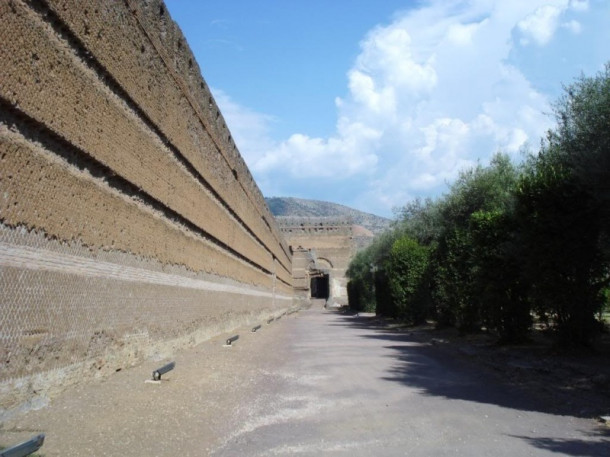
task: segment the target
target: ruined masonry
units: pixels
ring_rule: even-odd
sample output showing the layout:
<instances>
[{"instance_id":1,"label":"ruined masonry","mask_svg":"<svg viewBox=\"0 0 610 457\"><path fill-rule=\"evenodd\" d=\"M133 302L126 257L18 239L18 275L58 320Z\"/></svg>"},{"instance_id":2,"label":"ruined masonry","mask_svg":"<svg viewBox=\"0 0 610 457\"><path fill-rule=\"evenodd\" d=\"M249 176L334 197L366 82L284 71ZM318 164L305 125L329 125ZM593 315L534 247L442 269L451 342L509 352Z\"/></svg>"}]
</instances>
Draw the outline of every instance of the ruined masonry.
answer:
<instances>
[{"instance_id":1,"label":"ruined masonry","mask_svg":"<svg viewBox=\"0 0 610 457\"><path fill-rule=\"evenodd\" d=\"M0 8L0 260L0 416L44 403L54 392L82 379L103 376L151 357L161 360L172 355L174 351L243 325L253 324L293 306L292 255L238 151L182 34L160 0L2 0Z\"/></svg>"},{"instance_id":2,"label":"ruined masonry","mask_svg":"<svg viewBox=\"0 0 610 457\"><path fill-rule=\"evenodd\" d=\"M322 217L291 217L277 217L277 221L293 255L293 272L295 296L306 301L308 298L324 300L327 305L343 306L348 304L347 299L347 281L346 272L350 261L357 249L357 243L354 236L354 227L351 221L344 218Z\"/></svg>"}]
</instances>

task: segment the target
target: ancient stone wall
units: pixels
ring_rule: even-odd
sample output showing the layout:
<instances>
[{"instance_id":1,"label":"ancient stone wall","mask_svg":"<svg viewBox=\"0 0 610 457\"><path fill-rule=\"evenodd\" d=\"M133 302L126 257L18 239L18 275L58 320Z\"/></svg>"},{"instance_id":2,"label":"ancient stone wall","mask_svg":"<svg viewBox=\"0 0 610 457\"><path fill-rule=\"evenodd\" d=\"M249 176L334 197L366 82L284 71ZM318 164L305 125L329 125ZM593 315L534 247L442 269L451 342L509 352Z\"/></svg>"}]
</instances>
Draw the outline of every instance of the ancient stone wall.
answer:
<instances>
[{"instance_id":1,"label":"ancient stone wall","mask_svg":"<svg viewBox=\"0 0 610 457\"><path fill-rule=\"evenodd\" d=\"M51 390L84 377L109 373L151 356L162 358L184 344L192 344L243 324L253 322L292 306L292 255L241 156L182 34L160 0L3 0L0 6L0 243L0 407L10 412L26 404L39 401Z\"/></svg>"},{"instance_id":2,"label":"ancient stone wall","mask_svg":"<svg viewBox=\"0 0 610 457\"><path fill-rule=\"evenodd\" d=\"M351 259L357 250L353 235L353 226L350 220L342 218L322 217L318 218L306 217L291 217L287 216L276 218L283 234L293 253L293 273L295 293L302 299L312 298L311 278L316 275L328 275L328 298L330 303L342 305L347 305L347 279L345 275Z\"/></svg>"}]
</instances>

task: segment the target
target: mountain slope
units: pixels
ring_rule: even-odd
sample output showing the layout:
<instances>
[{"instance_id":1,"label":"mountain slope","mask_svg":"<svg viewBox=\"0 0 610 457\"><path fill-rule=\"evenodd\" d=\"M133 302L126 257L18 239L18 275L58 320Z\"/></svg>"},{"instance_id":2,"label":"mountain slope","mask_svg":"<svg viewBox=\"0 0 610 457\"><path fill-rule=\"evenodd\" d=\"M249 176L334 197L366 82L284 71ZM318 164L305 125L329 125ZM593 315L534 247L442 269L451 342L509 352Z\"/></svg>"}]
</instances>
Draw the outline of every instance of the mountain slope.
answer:
<instances>
[{"instance_id":1,"label":"mountain slope","mask_svg":"<svg viewBox=\"0 0 610 457\"><path fill-rule=\"evenodd\" d=\"M368 213L362 212L346 206L329 202L288 197L266 197L265 199L271 211L274 216L303 217L336 217L349 218L356 225L362 226L376 234L380 233L389 227L391 220Z\"/></svg>"}]
</instances>

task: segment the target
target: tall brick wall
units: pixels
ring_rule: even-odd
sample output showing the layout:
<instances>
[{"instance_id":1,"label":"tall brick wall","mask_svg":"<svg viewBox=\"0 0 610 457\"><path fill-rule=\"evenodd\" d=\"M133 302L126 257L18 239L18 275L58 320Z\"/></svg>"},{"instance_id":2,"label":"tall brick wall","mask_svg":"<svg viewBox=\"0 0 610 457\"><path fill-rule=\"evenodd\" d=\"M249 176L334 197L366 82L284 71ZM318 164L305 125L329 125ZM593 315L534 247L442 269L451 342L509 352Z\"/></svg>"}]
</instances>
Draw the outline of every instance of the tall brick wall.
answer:
<instances>
[{"instance_id":1,"label":"tall brick wall","mask_svg":"<svg viewBox=\"0 0 610 457\"><path fill-rule=\"evenodd\" d=\"M84 376L104 374L154 355L160 358L183 344L191 344L242 324L256 321L293 305L291 254L234 142L182 34L160 0L4 0L0 4L0 241L0 407L9 410L40 400L33 392L47 392Z\"/></svg>"}]
</instances>

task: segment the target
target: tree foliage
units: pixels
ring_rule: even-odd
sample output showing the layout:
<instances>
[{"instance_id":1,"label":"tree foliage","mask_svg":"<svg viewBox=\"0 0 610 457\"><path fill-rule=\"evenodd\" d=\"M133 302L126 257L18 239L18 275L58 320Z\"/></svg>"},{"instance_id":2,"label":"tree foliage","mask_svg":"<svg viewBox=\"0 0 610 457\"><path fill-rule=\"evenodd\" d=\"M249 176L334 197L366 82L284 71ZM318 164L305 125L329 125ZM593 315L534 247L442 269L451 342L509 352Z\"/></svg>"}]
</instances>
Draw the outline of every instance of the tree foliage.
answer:
<instances>
[{"instance_id":1,"label":"tree foliage","mask_svg":"<svg viewBox=\"0 0 610 457\"><path fill-rule=\"evenodd\" d=\"M563 344L589 344L600 326L595 317L604 304L603 290L608 284L608 263L610 259L608 245L608 195L610 172L610 65L604 72L593 78L582 77L566 89L566 93L555 106L558 128L549 132L547 140L536 157L531 157L524 172L517 192L518 212L525 250L524 267L531 289L532 304L537 313L551 319Z\"/></svg>"},{"instance_id":2,"label":"tree foliage","mask_svg":"<svg viewBox=\"0 0 610 457\"><path fill-rule=\"evenodd\" d=\"M391 248L387 268L387 279L389 287L390 295L396 307L396 314L414 324L422 324L428 315L430 304L429 282L427 277L429 260L429 253L427 248L408 236L404 236L395 241Z\"/></svg>"},{"instance_id":3,"label":"tree foliage","mask_svg":"<svg viewBox=\"0 0 610 457\"><path fill-rule=\"evenodd\" d=\"M513 192L518 176L517 170L506 155L496 154L487 168L479 166L461 174L444 201L442 212L443 229L440 233L438 247L436 254L438 267L437 280L437 297L440 301L439 312L443 321L457 325L464 332L476 331L484 325L498 329L497 320L492 318L489 302L501 302L505 299L504 295L492 295L492 291L499 292L508 280L508 271L500 270L502 277L490 273L491 260L497 261L499 253L506 251L510 237L507 231L508 224L497 224L500 220L505 222L510 220L513 207ZM481 295L483 289L486 293Z\"/></svg>"},{"instance_id":4,"label":"tree foliage","mask_svg":"<svg viewBox=\"0 0 610 457\"><path fill-rule=\"evenodd\" d=\"M601 310L608 304L610 248L610 64L593 78L582 77L565 89L565 94L555 105L557 127L550 131L536 154L530 154L524 164L515 166L506 154L496 154L487 166L479 165L461 173L446 195L436 200L414 200L398 211L398 219L392 230L354 258L348 272L351 290L350 303L417 324L431 317L441 325L456 325L464 332L485 330L496 333L502 341L518 341L526 339L534 317L547 323L562 344L589 344L600 329Z\"/></svg>"}]
</instances>

